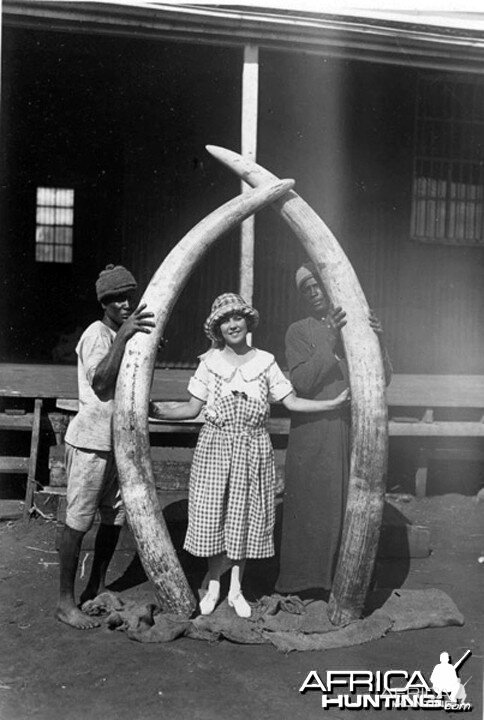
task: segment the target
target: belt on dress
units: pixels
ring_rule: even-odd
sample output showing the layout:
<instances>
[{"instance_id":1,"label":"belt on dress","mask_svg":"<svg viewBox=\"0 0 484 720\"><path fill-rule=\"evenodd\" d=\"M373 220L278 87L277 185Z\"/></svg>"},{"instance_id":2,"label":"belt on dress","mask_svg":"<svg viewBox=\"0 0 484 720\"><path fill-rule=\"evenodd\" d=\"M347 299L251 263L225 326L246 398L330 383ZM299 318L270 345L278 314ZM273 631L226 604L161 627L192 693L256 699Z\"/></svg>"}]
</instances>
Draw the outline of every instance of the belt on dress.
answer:
<instances>
[{"instance_id":1,"label":"belt on dress","mask_svg":"<svg viewBox=\"0 0 484 720\"><path fill-rule=\"evenodd\" d=\"M218 428L222 433L231 436L239 438L250 438L261 435L267 434L267 431L265 427L260 428L256 428L246 429L239 431L231 429L225 429L224 427Z\"/></svg>"},{"instance_id":2,"label":"belt on dress","mask_svg":"<svg viewBox=\"0 0 484 720\"><path fill-rule=\"evenodd\" d=\"M220 432L228 436L244 438L250 438L261 435L267 434L266 426L262 427L245 428L242 430L237 430L229 426L219 425L213 422L214 421L207 420L205 424L210 427L215 429Z\"/></svg>"}]
</instances>

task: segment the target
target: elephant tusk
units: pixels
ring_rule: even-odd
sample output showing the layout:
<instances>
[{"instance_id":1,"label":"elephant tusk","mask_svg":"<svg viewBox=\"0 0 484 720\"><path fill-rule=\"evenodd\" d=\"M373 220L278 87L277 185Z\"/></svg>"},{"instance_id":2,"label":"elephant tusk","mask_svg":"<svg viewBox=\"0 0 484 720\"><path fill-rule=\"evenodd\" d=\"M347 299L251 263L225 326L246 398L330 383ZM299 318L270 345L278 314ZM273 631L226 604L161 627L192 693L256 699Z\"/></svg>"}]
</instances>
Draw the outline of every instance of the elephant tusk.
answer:
<instances>
[{"instance_id":1,"label":"elephant tusk","mask_svg":"<svg viewBox=\"0 0 484 720\"><path fill-rule=\"evenodd\" d=\"M347 313L347 325L341 330L349 369L352 401L352 439L349 486L342 540L327 614L333 624L342 625L361 617L375 564L383 511L388 441L387 410L383 364L378 339L368 323L368 305L355 272L337 240L323 221L297 193L291 190L282 203L278 201L273 206L299 238L316 267L333 306L343 306ZM225 165L252 187L275 180L274 175L255 163L227 149L210 145L206 147L210 154Z\"/></svg>"},{"instance_id":2,"label":"elephant tusk","mask_svg":"<svg viewBox=\"0 0 484 720\"><path fill-rule=\"evenodd\" d=\"M137 333L127 343L116 386L113 424L114 430L114 447L121 491L129 523L134 536L142 564L154 585L157 597L163 608L182 614L190 614L195 607L195 599L175 553L157 497L150 453L148 414L149 398L157 349L171 311L188 278L207 249L222 235L228 232L247 217L286 194L295 185L293 180L276 180L241 195L226 203L197 224L170 252L152 278L142 298L155 317L155 328L151 334Z\"/></svg>"}]
</instances>

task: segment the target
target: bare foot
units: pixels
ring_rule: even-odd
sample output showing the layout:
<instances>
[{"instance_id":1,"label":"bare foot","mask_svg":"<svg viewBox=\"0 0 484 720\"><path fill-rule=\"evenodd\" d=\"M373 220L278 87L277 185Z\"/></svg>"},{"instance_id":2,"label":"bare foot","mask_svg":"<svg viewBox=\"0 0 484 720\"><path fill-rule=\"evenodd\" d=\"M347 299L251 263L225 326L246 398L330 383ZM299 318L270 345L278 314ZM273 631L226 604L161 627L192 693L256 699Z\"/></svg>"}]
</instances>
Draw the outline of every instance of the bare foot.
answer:
<instances>
[{"instance_id":1,"label":"bare foot","mask_svg":"<svg viewBox=\"0 0 484 720\"><path fill-rule=\"evenodd\" d=\"M83 613L74 605L59 605L56 610L55 617L62 622L76 628L84 630L88 629L92 629L100 626L100 622L95 618L88 616Z\"/></svg>"}]
</instances>

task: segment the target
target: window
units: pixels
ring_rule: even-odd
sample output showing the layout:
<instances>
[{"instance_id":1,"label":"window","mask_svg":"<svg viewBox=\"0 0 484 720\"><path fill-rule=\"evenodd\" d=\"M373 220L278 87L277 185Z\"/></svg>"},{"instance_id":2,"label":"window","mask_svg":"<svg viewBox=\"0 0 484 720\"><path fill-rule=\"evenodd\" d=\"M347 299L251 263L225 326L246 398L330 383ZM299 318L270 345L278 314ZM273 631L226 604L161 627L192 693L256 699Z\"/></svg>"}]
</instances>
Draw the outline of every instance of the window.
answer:
<instances>
[{"instance_id":1,"label":"window","mask_svg":"<svg viewBox=\"0 0 484 720\"><path fill-rule=\"evenodd\" d=\"M422 242L474 246L484 244L484 84L480 79L473 82L453 82L435 79L420 79L417 88L411 231L412 238Z\"/></svg>"},{"instance_id":2,"label":"window","mask_svg":"<svg viewBox=\"0 0 484 720\"><path fill-rule=\"evenodd\" d=\"M74 197L74 189L38 187L37 192L36 217L36 262L72 263L73 243Z\"/></svg>"}]
</instances>

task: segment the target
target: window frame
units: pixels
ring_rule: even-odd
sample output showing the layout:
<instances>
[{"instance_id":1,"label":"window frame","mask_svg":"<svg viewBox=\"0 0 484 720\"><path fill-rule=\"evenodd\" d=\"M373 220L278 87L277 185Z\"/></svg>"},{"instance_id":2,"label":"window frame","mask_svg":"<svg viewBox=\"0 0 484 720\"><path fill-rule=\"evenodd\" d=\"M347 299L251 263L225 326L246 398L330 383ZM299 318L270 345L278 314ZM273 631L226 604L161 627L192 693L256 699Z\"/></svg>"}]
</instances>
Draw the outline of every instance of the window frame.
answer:
<instances>
[{"instance_id":1,"label":"window frame","mask_svg":"<svg viewBox=\"0 0 484 720\"><path fill-rule=\"evenodd\" d=\"M34 226L35 262L44 264L67 265L72 265L74 261L74 236L77 188L71 183L57 182L38 182L35 186L35 222ZM42 236L43 230L46 234L46 240Z\"/></svg>"},{"instance_id":2,"label":"window frame","mask_svg":"<svg viewBox=\"0 0 484 720\"><path fill-rule=\"evenodd\" d=\"M484 82L481 77L428 75L417 77L415 94L414 117L414 139L411 197L410 240L425 244L479 247L484 247ZM474 93L474 103L469 114L461 110L466 93ZM442 114L433 116L428 112L433 100ZM426 89L434 85L440 88L438 95L425 94ZM483 106L479 110L479 97ZM483 139L479 149L480 134Z\"/></svg>"}]
</instances>

